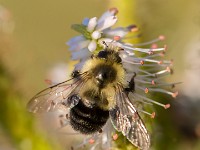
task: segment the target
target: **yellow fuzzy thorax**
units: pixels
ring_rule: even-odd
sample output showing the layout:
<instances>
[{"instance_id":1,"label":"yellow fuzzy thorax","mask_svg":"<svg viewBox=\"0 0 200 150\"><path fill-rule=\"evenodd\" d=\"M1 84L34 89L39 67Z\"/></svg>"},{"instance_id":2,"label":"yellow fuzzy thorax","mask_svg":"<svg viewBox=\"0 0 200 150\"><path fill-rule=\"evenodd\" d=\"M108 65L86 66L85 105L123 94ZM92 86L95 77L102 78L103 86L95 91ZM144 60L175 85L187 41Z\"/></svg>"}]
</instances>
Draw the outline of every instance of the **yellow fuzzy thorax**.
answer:
<instances>
[{"instance_id":1,"label":"yellow fuzzy thorax","mask_svg":"<svg viewBox=\"0 0 200 150\"><path fill-rule=\"evenodd\" d=\"M123 65L118 63L111 61L113 60L107 60L98 58L94 58L89 60L88 60L83 67L81 72L87 72L91 70L97 66L98 65L102 64L107 65L111 65L117 72L117 77L114 83L112 84L121 83L119 84L124 84L124 80L125 72L122 66Z\"/></svg>"},{"instance_id":2,"label":"yellow fuzzy thorax","mask_svg":"<svg viewBox=\"0 0 200 150\"><path fill-rule=\"evenodd\" d=\"M103 99L104 96L107 100L108 102L109 103L105 104L102 102L99 103L99 105L102 109L107 110L109 110L115 107L116 105L115 95L116 91L115 86L116 88L117 84L124 85L124 80L125 72L122 66L122 64L114 62L111 60L107 60L100 58L93 58L87 61L86 62L82 69L82 72L88 72L90 77L90 71L91 71L98 65L108 65L112 67L113 67L114 70L116 70L116 78L113 82L108 84L107 86L103 88L99 91L99 89L96 85L95 87L94 78L95 77L92 77L89 79L87 81L83 86L81 91L80 92L80 93L84 100L84 95L83 93L88 90L92 90L93 92L92 94L91 92L91 97L93 97L93 95L98 95Z\"/></svg>"}]
</instances>

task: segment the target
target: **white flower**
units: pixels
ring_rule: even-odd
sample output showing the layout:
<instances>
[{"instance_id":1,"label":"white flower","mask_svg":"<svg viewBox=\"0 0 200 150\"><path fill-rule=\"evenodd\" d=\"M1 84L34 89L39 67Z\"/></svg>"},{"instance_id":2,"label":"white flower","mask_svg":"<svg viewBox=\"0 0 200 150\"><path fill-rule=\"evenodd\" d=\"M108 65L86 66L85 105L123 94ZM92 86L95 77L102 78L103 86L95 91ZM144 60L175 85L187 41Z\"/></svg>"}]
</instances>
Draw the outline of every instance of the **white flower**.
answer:
<instances>
[{"instance_id":1,"label":"white flower","mask_svg":"<svg viewBox=\"0 0 200 150\"><path fill-rule=\"evenodd\" d=\"M83 20L82 24L78 24L72 25L73 29L81 33L82 35L74 37L67 42L69 48L72 53L72 60L80 60L80 62L76 65L75 69L80 70L85 61L94 53L96 53L105 48L103 41L108 45L122 48L125 50L121 52L120 57L121 55L123 65L127 72L127 80L135 73L137 74L136 79L137 84L138 88L146 91L146 93L151 91L157 91L169 94L176 98L178 92L174 93L166 91L162 89L156 89L156 84L161 86L158 82L162 76L172 73L171 66L173 61L168 61L162 60L162 55L163 57L166 50L166 45L162 48L157 48L156 42L161 41L165 39L165 37L161 35L157 38L151 41L145 43L133 44L128 43L124 43L123 40L132 37L127 37L127 34L131 32L137 31L137 27L135 25L131 25L127 27L118 27L113 29L112 27L117 21L116 15L119 11L115 8L112 8L107 11L98 19L96 17L90 18L92 19L87 18ZM142 46L147 46L150 45L152 46L148 48L138 48ZM163 82L162 86L166 86ZM140 53L137 56L136 53ZM146 69L140 69L145 68ZM175 85L174 84L169 85ZM143 86L146 85L146 87Z\"/></svg>"},{"instance_id":2,"label":"white flower","mask_svg":"<svg viewBox=\"0 0 200 150\"><path fill-rule=\"evenodd\" d=\"M88 19L89 18L84 19L81 25L72 25L72 28L77 31L81 33L82 35L75 37L71 39L66 43L71 47L69 48L72 53L72 60L81 60L80 64L76 65L76 69L80 69L82 66L83 62L89 58L92 52L97 51L99 51L103 49L105 45L101 41L110 42L116 37L120 37L121 40L122 38L126 36L128 32L134 31L138 28L137 27L133 25L123 28L124 27L120 27L112 29L111 27L117 22L117 17L114 15L116 15L118 11L116 8L111 8L113 9L110 9L106 12L98 19L95 17Z\"/></svg>"},{"instance_id":3,"label":"white flower","mask_svg":"<svg viewBox=\"0 0 200 150\"><path fill-rule=\"evenodd\" d=\"M71 27L82 34L73 38L67 42L70 48L69 48L72 53L72 59L81 61L75 67L75 69L79 70L87 59L94 53L97 53L101 50L105 48L105 46L112 47L119 47L124 50L119 52L121 57L123 66L126 71L126 81L130 81L131 77L135 74L136 75L134 79L135 83L135 92L129 94L131 100L133 104L136 108L139 113L141 112L151 116L151 118L155 118L155 112L150 113L143 110L143 105L141 108L136 105L141 103L145 104L155 104L161 106L166 109L170 107L170 104L163 104L157 101L150 98L149 93L154 92L158 92L168 94L175 98L178 94L178 92L171 92L170 88L174 86L179 83L165 83L162 79L172 73L172 61L164 60L163 61L163 57L166 51L166 45L162 48L157 48L157 42L164 40L165 36L160 36L153 40L145 43L135 44L125 43L124 39L130 38L132 37L127 37L128 33L137 31L137 27L135 25L131 25L127 27L118 27L113 29L112 27L117 21L117 17L115 16L118 12L117 9L111 9L106 12L98 19L96 17L89 19L85 19L81 25L74 25ZM97 145L102 144L103 139L96 143ZM99 137L103 138L103 135L106 133L103 132ZM106 125L104 129L109 128ZM146 48L138 48L140 47L148 47ZM111 138L106 137L111 141Z\"/></svg>"}]
</instances>

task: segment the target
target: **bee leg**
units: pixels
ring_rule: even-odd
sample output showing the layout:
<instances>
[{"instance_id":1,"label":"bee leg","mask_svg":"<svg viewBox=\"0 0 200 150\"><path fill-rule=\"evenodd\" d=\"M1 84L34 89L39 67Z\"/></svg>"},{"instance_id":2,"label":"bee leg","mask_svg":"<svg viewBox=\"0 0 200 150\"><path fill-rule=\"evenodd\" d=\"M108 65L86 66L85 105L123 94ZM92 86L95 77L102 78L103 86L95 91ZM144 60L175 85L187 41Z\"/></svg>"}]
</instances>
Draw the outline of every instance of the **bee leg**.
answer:
<instances>
[{"instance_id":1,"label":"bee leg","mask_svg":"<svg viewBox=\"0 0 200 150\"><path fill-rule=\"evenodd\" d=\"M94 54L93 54L89 57L92 59L96 58L98 57Z\"/></svg>"},{"instance_id":2,"label":"bee leg","mask_svg":"<svg viewBox=\"0 0 200 150\"><path fill-rule=\"evenodd\" d=\"M134 71L134 74L131 79L129 83L129 87L127 88L125 88L125 92L129 93L130 92L134 92L135 90L135 85L134 78L136 77L136 73Z\"/></svg>"},{"instance_id":3,"label":"bee leg","mask_svg":"<svg viewBox=\"0 0 200 150\"><path fill-rule=\"evenodd\" d=\"M92 60L95 56L93 53L91 56L91 58Z\"/></svg>"},{"instance_id":4,"label":"bee leg","mask_svg":"<svg viewBox=\"0 0 200 150\"><path fill-rule=\"evenodd\" d=\"M120 111L118 106L116 106L116 107L109 111L110 116L112 121L118 120L117 119L117 118L119 115ZM115 124L118 124L116 123L112 122Z\"/></svg>"},{"instance_id":5,"label":"bee leg","mask_svg":"<svg viewBox=\"0 0 200 150\"><path fill-rule=\"evenodd\" d=\"M78 104L81 99L78 95L75 94L69 97L68 98L67 100L62 103L64 105L70 108L72 108Z\"/></svg>"},{"instance_id":6,"label":"bee leg","mask_svg":"<svg viewBox=\"0 0 200 150\"><path fill-rule=\"evenodd\" d=\"M65 117L63 114L59 115L59 119L60 125L61 128L60 129L66 126L69 125L70 121L69 123L69 114L67 113Z\"/></svg>"},{"instance_id":7,"label":"bee leg","mask_svg":"<svg viewBox=\"0 0 200 150\"><path fill-rule=\"evenodd\" d=\"M78 70L74 70L71 75L73 79L74 78L75 78L79 76L80 75L80 71Z\"/></svg>"}]
</instances>

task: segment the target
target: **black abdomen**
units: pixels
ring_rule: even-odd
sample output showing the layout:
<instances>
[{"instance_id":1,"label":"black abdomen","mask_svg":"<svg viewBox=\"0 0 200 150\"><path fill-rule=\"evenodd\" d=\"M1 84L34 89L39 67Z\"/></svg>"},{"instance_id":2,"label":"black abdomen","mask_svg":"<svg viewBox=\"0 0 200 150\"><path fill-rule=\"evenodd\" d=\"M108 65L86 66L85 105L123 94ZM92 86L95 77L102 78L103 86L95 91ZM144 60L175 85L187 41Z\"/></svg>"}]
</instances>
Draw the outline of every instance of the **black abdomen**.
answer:
<instances>
[{"instance_id":1,"label":"black abdomen","mask_svg":"<svg viewBox=\"0 0 200 150\"><path fill-rule=\"evenodd\" d=\"M109 111L107 111L103 110L96 106L92 107L92 108L85 106L81 100L80 100L78 104L70 110L70 121L71 125L74 130L78 131L83 134L91 134L100 131L103 126L106 122L109 116Z\"/></svg>"}]
</instances>

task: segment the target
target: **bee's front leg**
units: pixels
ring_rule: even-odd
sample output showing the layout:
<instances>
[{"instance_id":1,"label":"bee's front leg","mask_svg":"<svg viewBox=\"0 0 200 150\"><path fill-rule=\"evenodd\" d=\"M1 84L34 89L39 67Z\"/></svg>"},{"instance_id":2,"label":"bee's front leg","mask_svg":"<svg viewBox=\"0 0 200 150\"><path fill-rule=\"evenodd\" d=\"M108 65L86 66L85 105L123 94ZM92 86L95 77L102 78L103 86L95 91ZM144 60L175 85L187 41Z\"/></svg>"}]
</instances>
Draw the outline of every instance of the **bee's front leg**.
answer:
<instances>
[{"instance_id":1,"label":"bee's front leg","mask_svg":"<svg viewBox=\"0 0 200 150\"><path fill-rule=\"evenodd\" d=\"M134 74L129 82L129 87L127 88L125 88L125 92L129 93L130 92L134 92L135 90L135 83L134 78L136 77L136 73L134 73Z\"/></svg>"},{"instance_id":2,"label":"bee's front leg","mask_svg":"<svg viewBox=\"0 0 200 150\"><path fill-rule=\"evenodd\" d=\"M78 104L81 99L77 94L75 94L70 96L69 96L66 101L65 100L62 104L68 107L68 108L72 108Z\"/></svg>"}]
</instances>

